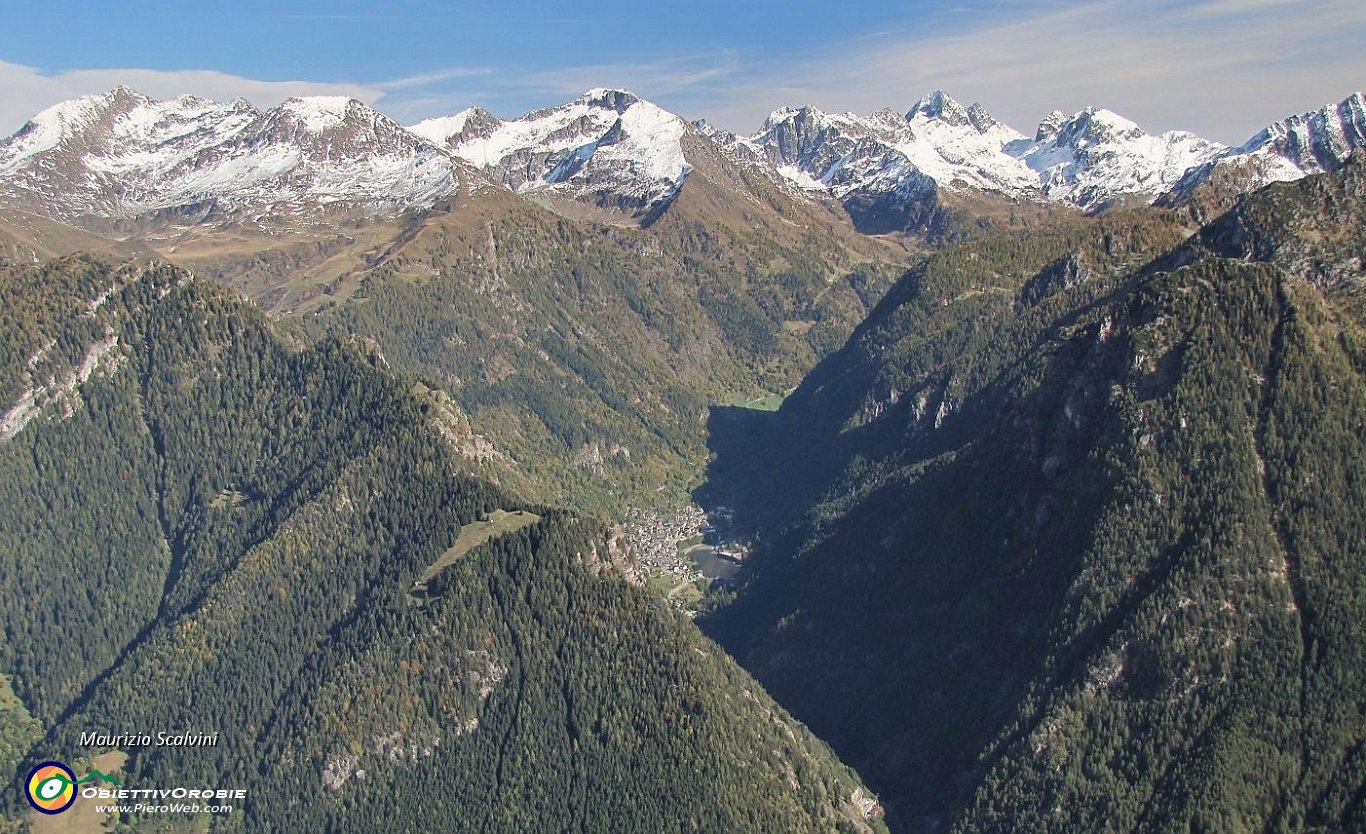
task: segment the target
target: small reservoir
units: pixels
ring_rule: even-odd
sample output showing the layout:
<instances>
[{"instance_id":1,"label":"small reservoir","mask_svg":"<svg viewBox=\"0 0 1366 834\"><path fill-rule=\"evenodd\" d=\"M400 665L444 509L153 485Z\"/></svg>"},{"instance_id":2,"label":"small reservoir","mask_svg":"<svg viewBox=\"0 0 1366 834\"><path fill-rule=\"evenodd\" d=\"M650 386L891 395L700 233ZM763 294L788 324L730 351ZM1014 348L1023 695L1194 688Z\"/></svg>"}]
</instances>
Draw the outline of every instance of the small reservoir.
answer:
<instances>
[{"instance_id":1,"label":"small reservoir","mask_svg":"<svg viewBox=\"0 0 1366 834\"><path fill-rule=\"evenodd\" d=\"M740 564L730 558L720 555L715 548L707 545L697 545L687 551L686 556L689 560L703 576L710 580L723 579L729 578L739 571Z\"/></svg>"}]
</instances>

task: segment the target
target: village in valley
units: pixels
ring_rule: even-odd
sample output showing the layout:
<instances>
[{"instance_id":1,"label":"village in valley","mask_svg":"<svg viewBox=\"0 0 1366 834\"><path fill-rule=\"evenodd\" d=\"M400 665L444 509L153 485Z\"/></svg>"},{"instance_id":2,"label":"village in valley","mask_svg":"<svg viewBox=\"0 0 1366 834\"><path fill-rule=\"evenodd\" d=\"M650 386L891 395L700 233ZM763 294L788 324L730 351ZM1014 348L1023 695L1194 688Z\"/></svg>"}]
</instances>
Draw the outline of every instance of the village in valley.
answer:
<instances>
[{"instance_id":1,"label":"village in valley","mask_svg":"<svg viewBox=\"0 0 1366 834\"><path fill-rule=\"evenodd\" d=\"M648 573L652 585L666 594L667 598L683 611L694 611L709 588L726 586L738 572L748 554L748 545L733 538L734 513L730 508L720 507L707 511L695 504L690 504L672 513L631 508L620 527L623 541Z\"/></svg>"}]
</instances>

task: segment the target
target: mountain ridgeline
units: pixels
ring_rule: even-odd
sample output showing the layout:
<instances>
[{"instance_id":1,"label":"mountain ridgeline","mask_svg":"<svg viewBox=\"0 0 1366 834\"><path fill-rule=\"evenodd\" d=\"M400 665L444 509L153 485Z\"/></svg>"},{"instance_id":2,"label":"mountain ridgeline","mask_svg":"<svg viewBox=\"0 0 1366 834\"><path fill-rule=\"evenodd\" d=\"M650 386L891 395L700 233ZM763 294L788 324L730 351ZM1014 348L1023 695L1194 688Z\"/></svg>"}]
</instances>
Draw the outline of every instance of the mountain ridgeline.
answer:
<instances>
[{"instance_id":1,"label":"mountain ridgeline","mask_svg":"<svg viewBox=\"0 0 1366 834\"><path fill-rule=\"evenodd\" d=\"M229 222L280 227L304 220L344 229L358 219L390 217L458 196L505 188L573 216L647 225L670 210L709 149L723 153L803 201L838 201L862 231L920 233L947 207L984 196L1008 203L1052 204L1090 211L1192 191L1213 177L1238 192L1332 168L1366 141L1366 101L1361 94L1272 124L1232 149L1180 130L1150 136L1135 123L1099 106L1069 115L1056 110L1043 118L1031 138L998 121L980 104L964 106L939 89L919 99L905 112L827 114L810 106L775 110L757 133L744 137L686 120L624 90L594 89L567 103L506 121L476 107L405 128L362 102L338 97L295 98L261 112L242 99L226 104L190 96L159 102L121 86L105 94L60 103L38 114L0 145L0 204L110 233L153 233L173 239L190 226Z\"/></svg>"},{"instance_id":2,"label":"mountain ridgeline","mask_svg":"<svg viewBox=\"0 0 1366 834\"><path fill-rule=\"evenodd\" d=\"M477 465L446 430L444 401L428 388L389 373L371 343L329 338L303 348L279 340L260 312L167 265L118 267L79 257L1 272L0 389L8 403L0 446L0 608L6 612L0 666L6 672L1 766L17 780L33 761L57 758L81 767L109 749L81 747L82 733L189 732L218 735L213 747L131 747L118 777L127 789L208 784L248 791L234 813L197 821L221 831L542 830L549 819L564 831L877 831L876 802L822 744L787 716L730 659L654 595L623 580L600 527L562 511L521 503L472 473ZM414 582L456 542L463 526L499 509L535 511L527 524L458 555L419 588ZM126 813L111 823L141 829L166 820ZM22 792L6 791L4 810L19 820Z\"/></svg>"},{"instance_id":3,"label":"mountain ridgeline","mask_svg":"<svg viewBox=\"0 0 1366 834\"><path fill-rule=\"evenodd\" d=\"M985 238L934 255L894 287L845 348L821 364L770 419L717 413L718 451L710 497L754 519L761 542L735 603L713 615L706 626L786 705L882 791L895 824L922 831L1358 831L1366 829L1366 513L1366 331L1363 326L1366 165L1357 158L1335 172L1261 190L1187 240L1170 214L1116 213L1024 238Z\"/></svg>"}]
</instances>

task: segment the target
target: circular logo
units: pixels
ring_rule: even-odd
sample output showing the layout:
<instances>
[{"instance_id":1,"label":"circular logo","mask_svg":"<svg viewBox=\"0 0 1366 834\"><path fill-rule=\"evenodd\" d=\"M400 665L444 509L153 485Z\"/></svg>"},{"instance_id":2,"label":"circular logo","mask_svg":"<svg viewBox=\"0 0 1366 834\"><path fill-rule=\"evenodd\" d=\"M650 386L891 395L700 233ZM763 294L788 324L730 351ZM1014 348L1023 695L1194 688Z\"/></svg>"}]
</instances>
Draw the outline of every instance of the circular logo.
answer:
<instances>
[{"instance_id":1,"label":"circular logo","mask_svg":"<svg viewBox=\"0 0 1366 834\"><path fill-rule=\"evenodd\" d=\"M75 774L61 762L49 761L38 765L31 770L26 783L28 801L33 808L45 814L56 814L66 810L74 803L76 796Z\"/></svg>"}]
</instances>

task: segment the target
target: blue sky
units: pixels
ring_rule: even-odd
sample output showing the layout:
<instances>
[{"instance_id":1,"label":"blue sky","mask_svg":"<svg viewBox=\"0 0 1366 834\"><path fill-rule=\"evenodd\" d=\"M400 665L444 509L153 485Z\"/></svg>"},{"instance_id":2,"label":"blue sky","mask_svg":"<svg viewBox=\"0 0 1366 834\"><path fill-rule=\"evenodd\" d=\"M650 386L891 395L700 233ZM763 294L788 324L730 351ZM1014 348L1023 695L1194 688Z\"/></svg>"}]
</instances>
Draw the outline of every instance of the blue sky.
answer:
<instances>
[{"instance_id":1,"label":"blue sky","mask_svg":"<svg viewBox=\"0 0 1366 834\"><path fill-rule=\"evenodd\" d=\"M388 2L52 2L0 0L0 134L16 130L29 115L60 100L125 83L159 98L189 92L220 99L243 95L262 108L296 94L350 94L407 123L477 104L505 117L568 100L591 86L622 86L681 114L749 133L776 107L811 103L829 110L903 109L937 86L965 102L976 101L1023 132L1054 107L1070 112L1092 104L1110 108L1154 131L1180 127L1226 142L1240 142L1268 121L1334 101L1366 86L1366 4L1356 0L1160 0L1144 3L1085 0L836 3L829 0L661 2L536 2L489 4L395 0Z\"/></svg>"}]
</instances>

